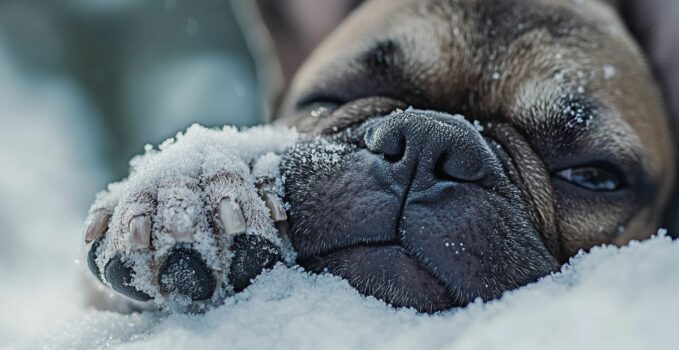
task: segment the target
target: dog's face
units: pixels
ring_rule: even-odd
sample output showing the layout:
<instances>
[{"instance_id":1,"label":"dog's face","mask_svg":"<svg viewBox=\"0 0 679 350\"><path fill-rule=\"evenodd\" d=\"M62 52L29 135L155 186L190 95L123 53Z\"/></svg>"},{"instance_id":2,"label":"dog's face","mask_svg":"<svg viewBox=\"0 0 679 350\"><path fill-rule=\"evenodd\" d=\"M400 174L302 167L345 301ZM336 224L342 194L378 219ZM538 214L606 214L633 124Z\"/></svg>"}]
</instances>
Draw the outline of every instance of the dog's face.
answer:
<instances>
[{"instance_id":1,"label":"dog's face","mask_svg":"<svg viewBox=\"0 0 679 350\"><path fill-rule=\"evenodd\" d=\"M286 122L308 132L310 137L288 153L283 162L290 209L290 235L303 266L318 271L326 270L343 277L364 294L373 295L395 305L433 311L466 304L478 297L491 300L507 290L527 284L555 270L578 250L604 243L620 244L655 232L672 183L674 163L668 125L659 94L642 55L611 8L596 1L518 0L372 0L359 7L316 51L299 72L279 113Z\"/></svg>"}]
</instances>

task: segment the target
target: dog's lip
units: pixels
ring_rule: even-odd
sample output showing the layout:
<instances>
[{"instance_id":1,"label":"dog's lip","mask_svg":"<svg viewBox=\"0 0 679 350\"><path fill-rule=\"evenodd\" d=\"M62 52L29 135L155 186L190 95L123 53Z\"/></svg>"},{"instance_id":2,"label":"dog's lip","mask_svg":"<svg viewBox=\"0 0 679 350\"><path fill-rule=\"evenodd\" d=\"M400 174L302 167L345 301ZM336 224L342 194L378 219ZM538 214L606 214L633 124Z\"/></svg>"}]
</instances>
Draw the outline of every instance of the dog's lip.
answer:
<instances>
[{"instance_id":1,"label":"dog's lip","mask_svg":"<svg viewBox=\"0 0 679 350\"><path fill-rule=\"evenodd\" d=\"M334 243L325 247L313 249L314 250L298 249L298 253L297 260L302 263L308 261L315 259L322 258L347 250L359 247L379 247L400 245L397 239L382 239L373 241L361 240L353 242Z\"/></svg>"},{"instance_id":2,"label":"dog's lip","mask_svg":"<svg viewBox=\"0 0 679 350\"><path fill-rule=\"evenodd\" d=\"M388 242L390 243L372 244L354 244L330 250L321 254L306 257L305 259L298 260L299 264L317 272L329 272L328 267L335 258L342 257L346 260L346 255L352 256L355 252L368 250L376 252L391 250L397 250L403 255L402 258L410 261L411 265L417 273L421 274L421 278L434 282L441 290L439 296L447 301L449 308L460 306L464 304L455 297L456 293L452 291L450 286L432 273L423 261L409 253L402 245L397 242ZM357 262L362 262L362 258ZM343 276L344 279L349 276Z\"/></svg>"},{"instance_id":3,"label":"dog's lip","mask_svg":"<svg viewBox=\"0 0 679 350\"><path fill-rule=\"evenodd\" d=\"M461 287L450 281L443 280L436 275L422 258L413 254L397 239L390 240L385 239L376 241L362 241L336 244L333 246L310 254L302 251L298 253L297 261L299 265L320 272L324 272L330 262L337 257L362 249L373 249L377 251L396 248L400 249L404 255L414 263L418 271L426 275L428 279L435 282L445 290L445 297L453 303L452 307L461 306L465 304L456 296L460 294L458 288Z\"/></svg>"},{"instance_id":4,"label":"dog's lip","mask_svg":"<svg viewBox=\"0 0 679 350\"><path fill-rule=\"evenodd\" d=\"M379 249L393 247L403 248L403 246L400 242L394 241L383 241L385 242L373 243L365 243L343 244L337 246L314 254L303 255L298 255L298 262L303 266L307 266L315 261L326 260L341 253L361 248L370 248ZM437 278L423 266L418 267L423 271L426 272L434 278ZM422 264L420 260L408 254L409 257Z\"/></svg>"}]
</instances>

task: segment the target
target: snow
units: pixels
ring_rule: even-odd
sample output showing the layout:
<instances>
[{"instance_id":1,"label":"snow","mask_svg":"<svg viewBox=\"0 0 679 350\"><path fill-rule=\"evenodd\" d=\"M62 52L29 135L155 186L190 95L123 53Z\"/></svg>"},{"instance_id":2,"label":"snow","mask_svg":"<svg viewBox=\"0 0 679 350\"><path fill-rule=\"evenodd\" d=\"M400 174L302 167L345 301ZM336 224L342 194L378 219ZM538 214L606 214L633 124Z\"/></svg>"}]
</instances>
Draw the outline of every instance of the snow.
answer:
<instances>
[{"instance_id":1,"label":"snow","mask_svg":"<svg viewBox=\"0 0 679 350\"><path fill-rule=\"evenodd\" d=\"M679 262L679 245L666 237L659 237L620 249L611 247L597 248L592 253L578 256L560 273L546 278L538 283L507 294L499 301L473 304L464 309L433 315L422 315L407 309L396 310L375 299L362 297L342 280L328 275L314 276L297 269L279 267L259 277L249 289L226 301L224 305L201 315L151 313L126 315L87 310L51 330L42 337L18 343L23 348L46 346L52 348L109 348L132 349L161 348L172 349L207 348L253 349L264 348L325 349L346 348L377 349L425 348L430 349L592 349L674 349L679 339L676 317L679 306L675 291L679 284L676 267Z\"/></svg>"},{"instance_id":2,"label":"snow","mask_svg":"<svg viewBox=\"0 0 679 350\"><path fill-rule=\"evenodd\" d=\"M613 78L616 74L616 69L612 66L607 64L603 66L604 78L607 80L609 80Z\"/></svg>"},{"instance_id":3,"label":"snow","mask_svg":"<svg viewBox=\"0 0 679 350\"><path fill-rule=\"evenodd\" d=\"M112 214L108 231L98 248L96 263L102 272L114 256L121 255L133 261L135 277L131 284L154 298L156 303L165 307L188 305L191 301L178 295L162 296L157 282L157 270L150 269L150 258L160 262L167 257L178 242L193 241L195 248L211 269L219 272L221 282L212 299L216 302L232 292L228 285L228 275L232 253L226 247L231 245L232 236L215 234L209 221L211 207L217 207L224 198L237 198L248 223L246 234L262 236L282 249L289 245L279 238L268 209L260 198L255 186L260 176L275 179L274 186L282 188L278 167L280 162L279 155L299 138L296 131L285 128L263 126L239 130L233 127L212 130L194 124L185 132L163 142L157 150L149 146L145 147L145 154L132 159L132 172L128 178L109 187L107 191L99 194L90 211L89 223L95 214L103 210ZM132 218L146 216L154 223L152 232L153 250L134 250L128 238L127 228ZM290 258L289 263L293 262L294 252L283 249L283 256ZM177 237L173 232L192 233ZM155 201L147 200L149 196L155 197ZM251 175L250 164L254 167Z\"/></svg>"},{"instance_id":4,"label":"snow","mask_svg":"<svg viewBox=\"0 0 679 350\"><path fill-rule=\"evenodd\" d=\"M98 134L97 116L85 102L79 89L71 81L58 76L35 77L17 70L14 62L4 54L2 37L0 37L0 122L3 132L0 138L0 242L0 348L17 340L30 337L47 328L61 324L63 318L73 316L81 312L82 295L77 292L80 281L79 267L73 261L78 255L83 217L94 192L103 185L103 167L96 162L100 157L100 145L106 141Z\"/></svg>"},{"instance_id":5,"label":"snow","mask_svg":"<svg viewBox=\"0 0 679 350\"><path fill-rule=\"evenodd\" d=\"M95 118L78 89L62 77L37 82L16 71L0 49L0 101L3 106L0 117L5 132L0 140L0 161L5 169L0 174L0 349L156 349L209 349L214 348L247 349L272 348L317 349L353 348L360 349L674 349L679 342L679 297L679 244L661 233L655 238L621 248L602 247L576 257L560 272L519 290L507 293L501 300L485 303L477 302L463 309L432 315L423 315L407 309L394 309L373 298L361 296L341 279L328 275L311 275L299 269L279 267L261 276L244 292L225 300L224 305L199 315L153 312L128 315L93 310L84 306L83 263L78 260L87 206L104 178L102 168L97 162L97 125L91 124ZM275 165L277 160L269 155L268 164Z\"/></svg>"}]
</instances>

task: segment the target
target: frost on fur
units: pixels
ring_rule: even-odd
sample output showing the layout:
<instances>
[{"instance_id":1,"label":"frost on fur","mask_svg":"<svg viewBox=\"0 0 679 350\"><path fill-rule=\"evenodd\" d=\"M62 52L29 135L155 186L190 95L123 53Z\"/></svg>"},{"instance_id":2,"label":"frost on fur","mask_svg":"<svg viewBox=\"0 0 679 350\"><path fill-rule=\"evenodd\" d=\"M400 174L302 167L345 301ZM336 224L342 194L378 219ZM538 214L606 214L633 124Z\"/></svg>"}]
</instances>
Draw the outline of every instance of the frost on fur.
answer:
<instances>
[{"instance_id":1,"label":"frost on fur","mask_svg":"<svg viewBox=\"0 0 679 350\"><path fill-rule=\"evenodd\" d=\"M147 145L145 154L131 160L131 174L126 180L109 185L108 189L98 195L90 210L89 222L95 233L97 220L110 219L96 252L96 265L100 271L105 271L107 264L117 255L133 268L131 285L150 296L160 305L173 301L183 304L190 302L179 297L162 293L159 284L159 266L177 245L188 242L214 273L218 286L212 298L214 302L234 292L229 283L228 271L234 254L230 249L233 239L219 214L225 199L237 204L237 210L242 212L244 234L262 237L279 248L286 263L290 264L295 259L290 244L280 237L275 227L269 203L264 201L258 184L264 181L273 185L269 192L282 198L284 190L279 168L280 159L278 155L293 144L298 136L294 130L272 127L256 127L240 131L230 126L217 131L196 125L163 143L156 149ZM146 222L137 220L132 228L134 218L149 218L152 223L148 239L133 238L133 233L143 232ZM105 276L101 276L104 283L110 285Z\"/></svg>"}]
</instances>

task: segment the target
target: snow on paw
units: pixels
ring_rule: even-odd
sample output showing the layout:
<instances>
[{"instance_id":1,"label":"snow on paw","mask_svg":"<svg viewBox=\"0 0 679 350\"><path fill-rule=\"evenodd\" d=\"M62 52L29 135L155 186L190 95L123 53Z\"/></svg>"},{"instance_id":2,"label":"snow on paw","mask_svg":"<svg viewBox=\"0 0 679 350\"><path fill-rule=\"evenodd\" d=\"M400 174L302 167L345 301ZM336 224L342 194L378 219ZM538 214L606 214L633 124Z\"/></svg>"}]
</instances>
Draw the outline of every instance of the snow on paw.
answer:
<instances>
[{"instance_id":1,"label":"snow on paw","mask_svg":"<svg viewBox=\"0 0 679 350\"><path fill-rule=\"evenodd\" d=\"M118 200L108 204L114 204L113 208L107 207L101 208L96 201L91 212L91 221L87 231L85 241L87 245L91 241L87 255L87 260L90 271L101 281L116 291L134 300L145 301L152 298L152 291L148 288L140 288L136 283L143 275L141 266L148 264L152 260L150 255L152 220L155 208L155 194L151 192L136 193L132 195L124 193L129 184L122 185L115 189L120 192L110 191L104 196L116 196Z\"/></svg>"},{"instance_id":2,"label":"snow on paw","mask_svg":"<svg viewBox=\"0 0 679 350\"><path fill-rule=\"evenodd\" d=\"M191 138L162 146L160 152L148 150L146 155L134 161L132 174L126 182L113 186L98 198L90 212L90 220L85 239L89 249L87 260L91 271L98 279L119 293L133 299L142 301L152 299L159 305L168 307L213 304L234 293L242 290L264 269L272 267L279 261L291 262L294 253L286 252L290 245L279 236L274 223L288 219L282 199L282 185L278 171L278 157L272 154L264 155L253 153L253 159L245 159L226 143L219 144L218 140L205 140L204 134L200 143ZM251 172L249 164L255 164Z\"/></svg>"},{"instance_id":3,"label":"snow on paw","mask_svg":"<svg viewBox=\"0 0 679 350\"><path fill-rule=\"evenodd\" d=\"M97 279L102 281L103 272L96 262L97 253L101 247L101 243L104 238L104 234L108 231L110 219L126 184L123 182L109 184L108 189L97 194L94 204L91 206L88 218L89 223L87 227L84 239L89 248L87 254L87 264L88 268Z\"/></svg>"}]
</instances>

